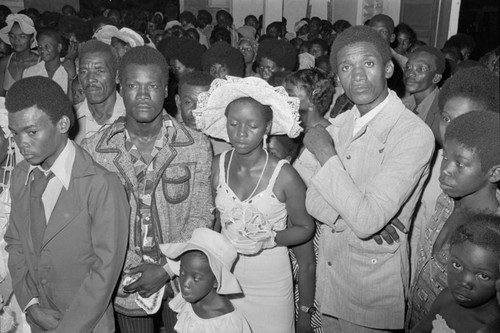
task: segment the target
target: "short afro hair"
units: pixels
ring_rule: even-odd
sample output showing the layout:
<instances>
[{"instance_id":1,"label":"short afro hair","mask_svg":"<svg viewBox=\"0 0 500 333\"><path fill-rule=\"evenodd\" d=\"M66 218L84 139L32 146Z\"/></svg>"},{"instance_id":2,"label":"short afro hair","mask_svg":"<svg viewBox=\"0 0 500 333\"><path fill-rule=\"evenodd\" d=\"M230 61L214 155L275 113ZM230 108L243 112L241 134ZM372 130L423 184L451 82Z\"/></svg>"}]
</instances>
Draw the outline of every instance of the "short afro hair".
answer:
<instances>
[{"instance_id":1,"label":"short afro hair","mask_svg":"<svg viewBox=\"0 0 500 333\"><path fill-rule=\"evenodd\" d=\"M268 39L261 42L259 46L256 58L256 62L259 63L262 58L266 58L276 63L279 68L283 68L286 70L294 70L297 63L297 53L295 48L292 44L285 40Z\"/></svg>"},{"instance_id":2,"label":"short afro hair","mask_svg":"<svg viewBox=\"0 0 500 333\"><path fill-rule=\"evenodd\" d=\"M286 78L285 82L293 85L305 90L310 101L316 108L317 112L323 116L329 109L335 89L332 83L324 73L318 69L314 68L303 69L296 72Z\"/></svg>"},{"instance_id":3,"label":"short afro hair","mask_svg":"<svg viewBox=\"0 0 500 333\"><path fill-rule=\"evenodd\" d=\"M496 109L496 112L488 111L473 111L463 114L451 121L446 130L445 137L445 141L455 140L458 144L467 149L474 151L480 159L482 171L486 172L494 166L500 165L500 115Z\"/></svg>"},{"instance_id":4,"label":"short afro hair","mask_svg":"<svg viewBox=\"0 0 500 333\"><path fill-rule=\"evenodd\" d=\"M194 26L196 26L197 22L196 17L192 12L188 11L183 11L179 16L179 22L183 23L182 22L184 21L193 25Z\"/></svg>"},{"instance_id":5,"label":"short afro hair","mask_svg":"<svg viewBox=\"0 0 500 333\"><path fill-rule=\"evenodd\" d=\"M199 71L194 71L192 72L186 73L181 79L180 83L179 84L179 90L184 84L198 87L209 87L215 78L207 72Z\"/></svg>"},{"instance_id":6,"label":"short afro hair","mask_svg":"<svg viewBox=\"0 0 500 333\"><path fill-rule=\"evenodd\" d=\"M309 41L309 42L312 48L313 45L318 45L322 47L324 51L328 53L329 52L329 48L328 44L324 39L319 38Z\"/></svg>"},{"instance_id":7,"label":"short afro hair","mask_svg":"<svg viewBox=\"0 0 500 333\"><path fill-rule=\"evenodd\" d=\"M185 66L197 70L202 70L201 61L202 56L205 51L204 47L192 38L172 38L163 50L163 55L169 60L174 60L176 59L180 62Z\"/></svg>"},{"instance_id":8,"label":"short afro hair","mask_svg":"<svg viewBox=\"0 0 500 333\"><path fill-rule=\"evenodd\" d=\"M223 27L220 27L216 26L212 31L209 40L211 44L214 44L222 41L231 44L231 34L229 30Z\"/></svg>"},{"instance_id":9,"label":"short afro hair","mask_svg":"<svg viewBox=\"0 0 500 333\"><path fill-rule=\"evenodd\" d=\"M212 65L216 63L220 64L224 66L228 69L228 74L232 76L243 77L244 73L244 60L243 56L241 52L235 48L224 42L217 42L210 47L202 56L202 67L205 72L209 72Z\"/></svg>"},{"instance_id":10,"label":"short afro hair","mask_svg":"<svg viewBox=\"0 0 500 333\"><path fill-rule=\"evenodd\" d=\"M42 36L46 36L50 37L55 40L57 44L62 44L63 42L62 37L63 39L62 35L59 30L58 30L51 28L43 28L39 30L37 30L37 34L36 38L38 42Z\"/></svg>"},{"instance_id":11,"label":"short afro hair","mask_svg":"<svg viewBox=\"0 0 500 333\"><path fill-rule=\"evenodd\" d=\"M68 117L70 121L70 126L74 125L75 118L72 105L67 96L60 86L54 81L46 77L38 76L33 76L16 81L10 88L5 101L5 107L9 113L13 113L35 106L47 114L51 121L55 124L64 116Z\"/></svg>"},{"instance_id":12,"label":"short afro hair","mask_svg":"<svg viewBox=\"0 0 500 333\"><path fill-rule=\"evenodd\" d=\"M446 103L453 98L460 97L468 99L480 105L484 109L499 112L500 107L499 96L499 78L493 73L486 68L480 67L471 67L473 68L464 69L458 72L445 81L439 93L438 104L440 110L443 110Z\"/></svg>"},{"instance_id":13,"label":"short afro hair","mask_svg":"<svg viewBox=\"0 0 500 333\"><path fill-rule=\"evenodd\" d=\"M452 36L445 42L444 47L451 46L455 46L459 48L461 50L465 48L467 48L471 50L471 51L475 49L476 44L473 37L467 34L459 33L457 34Z\"/></svg>"},{"instance_id":14,"label":"short afro hair","mask_svg":"<svg viewBox=\"0 0 500 333\"><path fill-rule=\"evenodd\" d=\"M165 57L157 50L148 46L139 46L131 49L125 53L120 62L118 74L121 82L123 80L125 71L128 65L154 65L158 66L164 79L165 84L167 84L169 76L169 69Z\"/></svg>"},{"instance_id":15,"label":"short afro hair","mask_svg":"<svg viewBox=\"0 0 500 333\"><path fill-rule=\"evenodd\" d=\"M102 53L107 54L110 60L109 64L114 75L118 69L119 59L117 54L115 50L109 45L103 42L99 41L95 39L93 39L84 43L80 49L78 58L81 60L83 56L89 53Z\"/></svg>"},{"instance_id":16,"label":"short afro hair","mask_svg":"<svg viewBox=\"0 0 500 333\"><path fill-rule=\"evenodd\" d=\"M348 21L340 19L340 20L335 21L335 22L333 25L333 30L338 34L342 33L345 30L351 27L352 26Z\"/></svg>"},{"instance_id":17,"label":"short afro hair","mask_svg":"<svg viewBox=\"0 0 500 333\"><path fill-rule=\"evenodd\" d=\"M377 14L371 18L369 22L369 26L371 27L373 23L378 22L380 22L384 24L388 29L390 34L393 34L395 28L394 21L390 16L383 14Z\"/></svg>"},{"instance_id":18,"label":"short afro hair","mask_svg":"<svg viewBox=\"0 0 500 333\"><path fill-rule=\"evenodd\" d=\"M391 59L391 50L389 45L377 31L367 26L354 26L347 29L336 37L331 49L330 56L330 62L332 67L332 71L336 74L338 72L337 55L344 47L363 42L372 44L376 49L380 55L384 64L387 64Z\"/></svg>"},{"instance_id":19,"label":"short afro hair","mask_svg":"<svg viewBox=\"0 0 500 333\"><path fill-rule=\"evenodd\" d=\"M500 217L493 214L479 213L474 214L470 213L467 222L459 226L453 233L450 239L451 248L466 241L485 249L493 252L498 257L500 257Z\"/></svg>"},{"instance_id":20,"label":"short afro hair","mask_svg":"<svg viewBox=\"0 0 500 333\"><path fill-rule=\"evenodd\" d=\"M203 27L204 27L207 25L212 23L213 19L212 15L206 10L199 10L197 14L197 23L202 23Z\"/></svg>"},{"instance_id":21,"label":"short afro hair","mask_svg":"<svg viewBox=\"0 0 500 333\"><path fill-rule=\"evenodd\" d=\"M412 53L424 52L430 54L434 56L436 60L436 70L437 74L443 74L444 71L446 66L446 60L442 52L436 48L428 45L424 45L416 48Z\"/></svg>"},{"instance_id":22,"label":"short afro hair","mask_svg":"<svg viewBox=\"0 0 500 333\"><path fill-rule=\"evenodd\" d=\"M282 22L278 21L277 21L270 23L266 28L266 34L269 34L269 31L274 28L277 29L279 36L282 36L282 26L283 28Z\"/></svg>"}]
</instances>

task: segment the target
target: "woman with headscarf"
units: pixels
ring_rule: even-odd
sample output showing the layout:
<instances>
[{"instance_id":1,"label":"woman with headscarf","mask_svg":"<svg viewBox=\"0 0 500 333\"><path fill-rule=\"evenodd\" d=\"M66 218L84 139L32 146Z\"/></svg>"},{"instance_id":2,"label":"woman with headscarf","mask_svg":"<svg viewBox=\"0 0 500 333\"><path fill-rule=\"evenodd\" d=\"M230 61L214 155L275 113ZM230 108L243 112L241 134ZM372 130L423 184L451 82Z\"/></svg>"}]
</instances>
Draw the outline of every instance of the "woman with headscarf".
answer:
<instances>
[{"instance_id":1,"label":"woman with headscarf","mask_svg":"<svg viewBox=\"0 0 500 333\"><path fill-rule=\"evenodd\" d=\"M7 25L0 30L0 38L12 47L12 54L0 61L0 96L5 96L13 83L22 78L22 75L25 69L36 64L40 61L39 56L35 53L31 51L31 47L36 46L36 31L32 19L23 14L10 14L5 21Z\"/></svg>"}]
</instances>

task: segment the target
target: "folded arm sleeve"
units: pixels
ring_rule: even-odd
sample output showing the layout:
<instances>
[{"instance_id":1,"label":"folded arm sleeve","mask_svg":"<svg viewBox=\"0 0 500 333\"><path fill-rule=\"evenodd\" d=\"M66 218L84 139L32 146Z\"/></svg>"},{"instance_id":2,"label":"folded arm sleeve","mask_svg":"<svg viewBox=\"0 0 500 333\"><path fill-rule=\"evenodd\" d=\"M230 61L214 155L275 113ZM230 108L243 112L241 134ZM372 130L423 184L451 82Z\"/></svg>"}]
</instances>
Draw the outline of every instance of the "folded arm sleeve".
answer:
<instances>
[{"instance_id":1,"label":"folded arm sleeve","mask_svg":"<svg viewBox=\"0 0 500 333\"><path fill-rule=\"evenodd\" d=\"M363 191L356 185L338 157L333 157L328 160L312 180L312 185L325 201L321 206L325 211L319 213L316 208L313 215L322 214L326 217L334 211L339 214L351 230L360 238L367 238L379 232L400 210L415 190L429 163L433 150L433 138L429 131L420 129L408 131L400 137L390 150L386 152L383 163L379 166L378 170L364 187ZM371 166L362 166L366 169Z\"/></svg>"}]
</instances>

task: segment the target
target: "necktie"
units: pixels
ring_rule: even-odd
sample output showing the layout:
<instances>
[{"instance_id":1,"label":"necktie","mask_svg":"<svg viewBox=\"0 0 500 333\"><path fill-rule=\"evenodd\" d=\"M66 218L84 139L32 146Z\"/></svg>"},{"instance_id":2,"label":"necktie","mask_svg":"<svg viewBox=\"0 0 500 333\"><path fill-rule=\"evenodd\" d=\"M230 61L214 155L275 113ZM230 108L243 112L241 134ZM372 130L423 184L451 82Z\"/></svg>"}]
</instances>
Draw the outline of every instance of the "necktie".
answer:
<instances>
[{"instance_id":1,"label":"necktie","mask_svg":"<svg viewBox=\"0 0 500 333\"><path fill-rule=\"evenodd\" d=\"M55 175L51 172L46 176L38 167L32 171L33 177L30 186L30 208L31 230L32 238L35 252L39 254L41 250L42 244L47 222L45 216L44 208L42 200L42 196L51 178Z\"/></svg>"}]
</instances>

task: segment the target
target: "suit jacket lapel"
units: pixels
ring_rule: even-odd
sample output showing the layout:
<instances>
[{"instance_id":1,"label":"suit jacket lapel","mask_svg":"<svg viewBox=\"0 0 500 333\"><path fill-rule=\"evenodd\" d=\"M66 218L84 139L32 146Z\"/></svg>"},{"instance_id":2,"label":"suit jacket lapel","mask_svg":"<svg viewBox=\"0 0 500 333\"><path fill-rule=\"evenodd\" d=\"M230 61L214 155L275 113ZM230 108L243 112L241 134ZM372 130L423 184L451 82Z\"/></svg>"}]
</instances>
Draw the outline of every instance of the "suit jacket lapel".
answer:
<instances>
[{"instance_id":1,"label":"suit jacket lapel","mask_svg":"<svg viewBox=\"0 0 500 333\"><path fill-rule=\"evenodd\" d=\"M51 215L45 231L42 248L62 230L67 225L77 216L82 209L81 208L76 195L74 185L74 180L72 176L70 186L67 190L63 187L57 202Z\"/></svg>"},{"instance_id":2,"label":"suit jacket lapel","mask_svg":"<svg viewBox=\"0 0 500 333\"><path fill-rule=\"evenodd\" d=\"M82 210L75 185L79 178L95 173L93 163L90 156L84 156L85 152L79 146L75 145L76 150L76 154L68 190L63 187L49 220L45 231L42 248L52 239L76 217Z\"/></svg>"}]
</instances>

